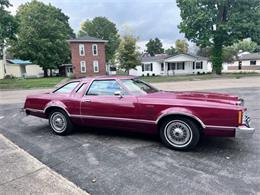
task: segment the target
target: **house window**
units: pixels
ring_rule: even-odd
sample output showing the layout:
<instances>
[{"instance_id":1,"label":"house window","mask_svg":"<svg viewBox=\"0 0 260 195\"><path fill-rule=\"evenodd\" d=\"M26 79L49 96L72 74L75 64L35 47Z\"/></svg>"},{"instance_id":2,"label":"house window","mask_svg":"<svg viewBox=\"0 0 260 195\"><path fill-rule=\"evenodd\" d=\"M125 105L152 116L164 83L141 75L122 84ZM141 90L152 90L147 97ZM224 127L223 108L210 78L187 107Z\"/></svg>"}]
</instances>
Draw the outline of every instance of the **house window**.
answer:
<instances>
[{"instance_id":1,"label":"house window","mask_svg":"<svg viewBox=\"0 0 260 195\"><path fill-rule=\"evenodd\" d=\"M203 62L196 62L196 69L203 69Z\"/></svg>"},{"instance_id":2,"label":"house window","mask_svg":"<svg viewBox=\"0 0 260 195\"><path fill-rule=\"evenodd\" d=\"M185 68L184 62L178 62L177 65L177 70L184 70Z\"/></svg>"},{"instance_id":3,"label":"house window","mask_svg":"<svg viewBox=\"0 0 260 195\"><path fill-rule=\"evenodd\" d=\"M98 61L93 61L93 70L95 73L99 72L99 65Z\"/></svg>"},{"instance_id":4,"label":"house window","mask_svg":"<svg viewBox=\"0 0 260 195\"><path fill-rule=\"evenodd\" d=\"M256 60L251 60L250 63L250 65L256 65Z\"/></svg>"},{"instance_id":5,"label":"house window","mask_svg":"<svg viewBox=\"0 0 260 195\"><path fill-rule=\"evenodd\" d=\"M164 63L161 63L161 71L164 71Z\"/></svg>"},{"instance_id":6,"label":"house window","mask_svg":"<svg viewBox=\"0 0 260 195\"><path fill-rule=\"evenodd\" d=\"M84 61L80 61L80 67L81 73L86 73L86 62Z\"/></svg>"},{"instance_id":7,"label":"house window","mask_svg":"<svg viewBox=\"0 0 260 195\"><path fill-rule=\"evenodd\" d=\"M79 44L79 52L80 56L85 56L85 51L84 44Z\"/></svg>"},{"instance_id":8,"label":"house window","mask_svg":"<svg viewBox=\"0 0 260 195\"><path fill-rule=\"evenodd\" d=\"M153 71L153 64L151 63L149 64L144 64L144 71Z\"/></svg>"},{"instance_id":9,"label":"house window","mask_svg":"<svg viewBox=\"0 0 260 195\"><path fill-rule=\"evenodd\" d=\"M98 54L98 49L97 44L93 44L92 47L92 52L93 56L97 56Z\"/></svg>"},{"instance_id":10,"label":"house window","mask_svg":"<svg viewBox=\"0 0 260 195\"><path fill-rule=\"evenodd\" d=\"M168 70L175 70L176 66L176 64L174 63L168 63Z\"/></svg>"}]
</instances>

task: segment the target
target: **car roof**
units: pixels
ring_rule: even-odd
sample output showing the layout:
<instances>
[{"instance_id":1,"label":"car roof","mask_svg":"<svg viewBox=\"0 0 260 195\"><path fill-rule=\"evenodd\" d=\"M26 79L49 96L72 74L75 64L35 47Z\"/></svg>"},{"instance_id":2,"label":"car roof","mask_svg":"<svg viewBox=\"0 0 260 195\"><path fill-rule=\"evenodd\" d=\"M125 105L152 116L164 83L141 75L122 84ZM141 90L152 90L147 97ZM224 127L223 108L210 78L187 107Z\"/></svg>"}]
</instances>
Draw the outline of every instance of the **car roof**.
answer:
<instances>
[{"instance_id":1,"label":"car roof","mask_svg":"<svg viewBox=\"0 0 260 195\"><path fill-rule=\"evenodd\" d=\"M135 76L119 75L114 75L108 76L110 75L106 75L102 76L94 76L86 77L78 79L71 80L74 81L88 81L97 79L99 80L114 79L132 79L136 78Z\"/></svg>"}]
</instances>

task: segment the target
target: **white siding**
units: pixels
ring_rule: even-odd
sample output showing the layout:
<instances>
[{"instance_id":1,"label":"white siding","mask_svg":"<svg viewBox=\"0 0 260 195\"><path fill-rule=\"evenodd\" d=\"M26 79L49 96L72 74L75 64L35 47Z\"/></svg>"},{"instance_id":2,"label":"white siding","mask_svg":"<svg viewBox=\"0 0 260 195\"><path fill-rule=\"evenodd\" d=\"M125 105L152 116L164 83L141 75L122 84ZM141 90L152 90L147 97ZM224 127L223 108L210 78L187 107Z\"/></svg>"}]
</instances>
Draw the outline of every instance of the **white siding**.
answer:
<instances>
[{"instance_id":1,"label":"white siding","mask_svg":"<svg viewBox=\"0 0 260 195\"><path fill-rule=\"evenodd\" d=\"M142 65L140 65L136 66L136 70L134 69L130 69L129 74L129 75L138 76L143 76L141 75L147 76L149 73L149 76L152 76L153 74L157 76L157 75L161 75L164 73L162 72L161 71L161 64L160 62L145 62L142 64L146 65L144 64L150 64L152 63L153 65L153 70L151 71L142 71Z\"/></svg>"},{"instance_id":2,"label":"white siding","mask_svg":"<svg viewBox=\"0 0 260 195\"><path fill-rule=\"evenodd\" d=\"M26 76L29 77L38 77L43 76L44 73L42 69L39 65L27 65L25 66L26 70Z\"/></svg>"},{"instance_id":3,"label":"white siding","mask_svg":"<svg viewBox=\"0 0 260 195\"><path fill-rule=\"evenodd\" d=\"M4 77L4 73L3 60L0 60L0 79L3 79Z\"/></svg>"}]
</instances>

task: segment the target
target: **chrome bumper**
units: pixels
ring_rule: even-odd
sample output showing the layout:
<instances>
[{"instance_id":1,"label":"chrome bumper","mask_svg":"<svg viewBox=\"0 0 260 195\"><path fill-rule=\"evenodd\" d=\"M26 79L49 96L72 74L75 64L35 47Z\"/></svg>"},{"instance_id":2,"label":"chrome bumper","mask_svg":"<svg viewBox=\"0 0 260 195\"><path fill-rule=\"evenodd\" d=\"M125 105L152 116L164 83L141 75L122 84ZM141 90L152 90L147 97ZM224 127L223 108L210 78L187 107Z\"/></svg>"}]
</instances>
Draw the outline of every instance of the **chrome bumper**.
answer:
<instances>
[{"instance_id":1,"label":"chrome bumper","mask_svg":"<svg viewBox=\"0 0 260 195\"><path fill-rule=\"evenodd\" d=\"M246 113L244 113L243 118L243 125L237 127L235 131L235 137L240 138L248 138L252 137L253 133L254 135L255 129L256 128L252 128L250 124L251 122L251 120L249 116L248 117Z\"/></svg>"},{"instance_id":2,"label":"chrome bumper","mask_svg":"<svg viewBox=\"0 0 260 195\"><path fill-rule=\"evenodd\" d=\"M242 126L240 126L236 128L235 133L235 137L238 138L248 138L252 137L253 133L254 135L255 129L256 128L248 127L245 125Z\"/></svg>"}]
</instances>

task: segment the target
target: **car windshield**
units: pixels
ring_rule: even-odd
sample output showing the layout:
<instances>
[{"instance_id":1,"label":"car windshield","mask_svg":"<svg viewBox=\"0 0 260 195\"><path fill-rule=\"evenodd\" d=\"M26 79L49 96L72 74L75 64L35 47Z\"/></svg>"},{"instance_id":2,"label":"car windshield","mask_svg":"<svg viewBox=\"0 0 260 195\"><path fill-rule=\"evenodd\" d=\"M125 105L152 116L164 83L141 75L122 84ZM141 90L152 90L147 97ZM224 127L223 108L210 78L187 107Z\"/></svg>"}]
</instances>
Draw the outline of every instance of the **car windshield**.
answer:
<instances>
[{"instance_id":1,"label":"car windshield","mask_svg":"<svg viewBox=\"0 0 260 195\"><path fill-rule=\"evenodd\" d=\"M135 95L141 95L157 92L159 91L155 88L147 84L140 80L134 79L123 79L122 81L123 83L130 92Z\"/></svg>"}]
</instances>

